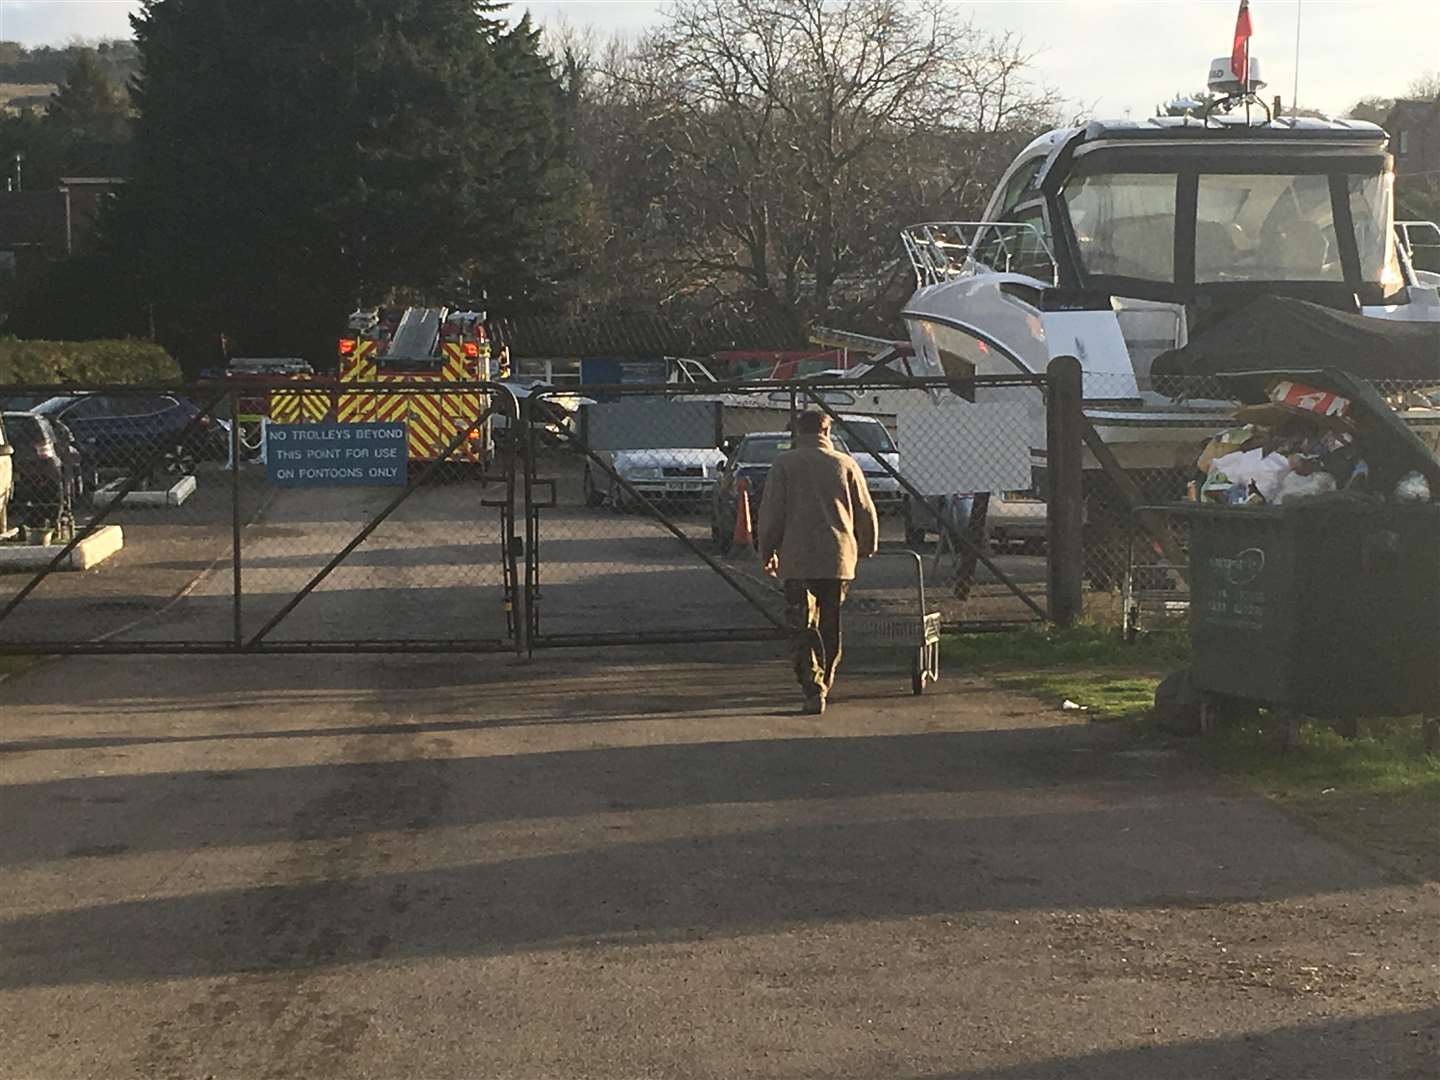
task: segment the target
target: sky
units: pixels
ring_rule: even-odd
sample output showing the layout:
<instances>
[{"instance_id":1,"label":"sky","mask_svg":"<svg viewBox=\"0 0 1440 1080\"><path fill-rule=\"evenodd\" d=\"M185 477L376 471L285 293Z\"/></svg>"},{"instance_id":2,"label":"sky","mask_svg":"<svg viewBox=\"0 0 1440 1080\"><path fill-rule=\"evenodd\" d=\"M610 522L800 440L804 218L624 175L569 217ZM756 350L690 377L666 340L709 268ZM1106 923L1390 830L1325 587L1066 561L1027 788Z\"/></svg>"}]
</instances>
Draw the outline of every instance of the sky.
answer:
<instances>
[{"instance_id":1,"label":"sky","mask_svg":"<svg viewBox=\"0 0 1440 1080\"><path fill-rule=\"evenodd\" d=\"M1061 91L1080 113L1108 116L1150 115L1158 102L1202 88L1210 60L1229 53L1238 0L986 0L956 3L984 30L1018 32L1035 55L1036 76ZM1288 105L1295 85L1297 12L1301 14L1299 96L1302 105L1338 114L1364 96L1400 96L1413 78L1440 69L1440 0L1252 0L1253 54L1261 59L1269 97L1280 94ZM129 37L128 14L140 5L132 0L0 0L0 38L34 44L61 44L78 38ZM637 33L662 18L660 0L533 0L512 6L516 13L528 7L540 22L560 17L607 32Z\"/></svg>"}]
</instances>

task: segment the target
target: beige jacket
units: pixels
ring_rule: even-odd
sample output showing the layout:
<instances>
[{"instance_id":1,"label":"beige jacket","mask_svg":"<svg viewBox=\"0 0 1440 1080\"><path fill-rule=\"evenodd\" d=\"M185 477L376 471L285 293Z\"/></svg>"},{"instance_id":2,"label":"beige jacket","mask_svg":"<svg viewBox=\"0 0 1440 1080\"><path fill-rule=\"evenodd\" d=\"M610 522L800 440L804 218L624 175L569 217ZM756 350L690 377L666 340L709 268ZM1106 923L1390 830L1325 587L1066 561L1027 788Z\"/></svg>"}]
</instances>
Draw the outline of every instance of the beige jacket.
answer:
<instances>
[{"instance_id":1,"label":"beige jacket","mask_svg":"<svg viewBox=\"0 0 1440 1080\"><path fill-rule=\"evenodd\" d=\"M857 560L875 553L878 541L878 519L862 470L851 456L835 451L828 437L796 437L793 449L777 456L766 480L757 526L761 561L778 552L781 576L786 579L854 579Z\"/></svg>"}]
</instances>

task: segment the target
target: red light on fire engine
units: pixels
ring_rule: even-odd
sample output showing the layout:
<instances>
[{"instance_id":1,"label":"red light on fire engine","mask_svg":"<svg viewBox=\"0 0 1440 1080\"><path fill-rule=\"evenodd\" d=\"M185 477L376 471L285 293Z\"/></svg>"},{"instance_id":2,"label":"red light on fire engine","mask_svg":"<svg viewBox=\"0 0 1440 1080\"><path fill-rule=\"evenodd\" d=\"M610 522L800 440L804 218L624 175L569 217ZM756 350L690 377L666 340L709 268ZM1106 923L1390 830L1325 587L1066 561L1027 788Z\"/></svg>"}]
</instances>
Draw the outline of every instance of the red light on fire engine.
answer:
<instances>
[{"instance_id":1,"label":"red light on fire engine","mask_svg":"<svg viewBox=\"0 0 1440 1080\"><path fill-rule=\"evenodd\" d=\"M355 339L340 339L338 343L338 348L339 354L343 356L350 355L354 352L356 345Z\"/></svg>"},{"instance_id":2,"label":"red light on fire engine","mask_svg":"<svg viewBox=\"0 0 1440 1080\"><path fill-rule=\"evenodd\" d=\"M466 342L464 345L464 351L467 358L473 359L478 357L479 353L479 348L477 343L473 342Z\"/></svg>"}]
</instances>

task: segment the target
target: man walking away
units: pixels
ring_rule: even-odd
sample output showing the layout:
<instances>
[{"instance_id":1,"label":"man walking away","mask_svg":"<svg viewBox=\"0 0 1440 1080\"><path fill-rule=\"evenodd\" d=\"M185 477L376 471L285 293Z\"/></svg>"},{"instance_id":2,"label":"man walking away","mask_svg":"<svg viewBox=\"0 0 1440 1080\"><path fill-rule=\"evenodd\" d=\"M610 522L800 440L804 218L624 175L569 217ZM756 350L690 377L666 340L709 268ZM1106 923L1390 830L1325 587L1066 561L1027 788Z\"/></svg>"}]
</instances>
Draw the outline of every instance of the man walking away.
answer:
<instances>
[{"instance_id":1,"label":"man walking away","mask_svg":"<svg viewBox=\"0 0 1440 1080\"><path fill-rule=\"evenodd\" d=\"M878 518L861 469L851 456L833 449L828 415L809 411L796 418L793 448L777 456L767 477L759 518L759 549L766 571L784 578L788 625L794 635L795 671L805 698L805 714L822 714L836 674L842 651L841 609L859 558L873 556L878 544Z\"/></svg>"}]
</instances>

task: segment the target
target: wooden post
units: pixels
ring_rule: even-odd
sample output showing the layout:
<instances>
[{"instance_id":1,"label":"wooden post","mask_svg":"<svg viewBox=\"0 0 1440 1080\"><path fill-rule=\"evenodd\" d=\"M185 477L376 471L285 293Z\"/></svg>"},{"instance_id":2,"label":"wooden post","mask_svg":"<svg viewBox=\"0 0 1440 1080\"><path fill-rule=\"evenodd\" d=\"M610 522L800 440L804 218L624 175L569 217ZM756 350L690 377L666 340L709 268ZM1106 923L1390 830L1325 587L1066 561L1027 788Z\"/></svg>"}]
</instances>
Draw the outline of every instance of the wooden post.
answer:
<instances>
[{"instance_id":1,"label":"wooden post","mask_svg":"<svg viewBox=\"0 0 1440 1080\"><path fill-rule=\"evenodd\" d=\"M1065 355L1052 361L1048 370L1047 417L1047 449L1048 583L1049 609L1052 621L1063 629L1074 625L1082 614L1084 569L1083 406L1083 378L1079 360Z\"/></svg>"}]
</instances>

